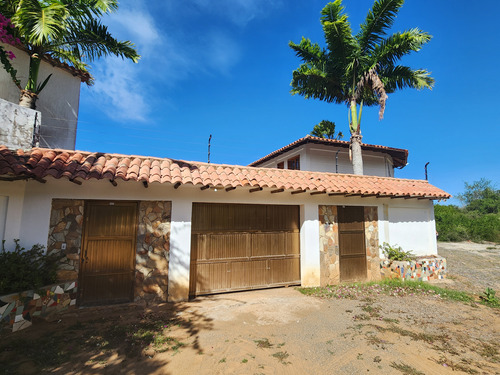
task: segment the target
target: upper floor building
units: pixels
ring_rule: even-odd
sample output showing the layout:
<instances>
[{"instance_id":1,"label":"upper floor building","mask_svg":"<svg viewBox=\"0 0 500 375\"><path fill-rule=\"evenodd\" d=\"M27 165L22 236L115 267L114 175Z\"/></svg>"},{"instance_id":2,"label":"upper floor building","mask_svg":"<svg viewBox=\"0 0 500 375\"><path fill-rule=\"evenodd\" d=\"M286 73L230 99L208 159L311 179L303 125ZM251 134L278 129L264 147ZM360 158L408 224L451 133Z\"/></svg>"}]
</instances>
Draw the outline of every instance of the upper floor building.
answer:
<instances>
[{"instance_id":1,"label":"upper floor building","mask_svg":"<svg viewBox=\"0 0 500 375\"><path fill-rule=\"evenodd\" d=\"M24 109L16 108L19 102L20 92L7 72L0 65L0 98L12 104L2 102L0 123L2 124L0 131L0 143L14 147L26 149L32 147L31 142L27 146L23 140L17 144L16 134L19 128L9 130L8 126L13 126L16 118L15 112L23 112L23 116L30 118L32 130L37 133L35 137L40 147L69 149L73 151L75 147L81 83L90 81L90 75L55 59L44 57L40 66L39 83L51 74L51 78L39 96L37 103L38 115L34 111L29 115L24 114ZM23 50L10 45L0 44L5 49L13 52L16 57L10 62L17 71L17 77L21 82L21 87L25 86L28 79L29 67L29 55Z\"/></svg>"},{"instance_id":2,"label":"upper floor building","mask_svg":"<svg viewBox=\"0 0 500 375\"><path fill-rule=\"evenodd\" d=\"M349 174L353 173L352 163L349 156L349 142L344 141L320 138L308 135L294 142L275 151L250 164L250 166L257 167L300 170L322 172ZM368 175L386 177L394 177L394 168L402 168L407 164L408 150L375 145L362 144L362 152L364 167L364 174Z\"/></svg>"}]
</instances>

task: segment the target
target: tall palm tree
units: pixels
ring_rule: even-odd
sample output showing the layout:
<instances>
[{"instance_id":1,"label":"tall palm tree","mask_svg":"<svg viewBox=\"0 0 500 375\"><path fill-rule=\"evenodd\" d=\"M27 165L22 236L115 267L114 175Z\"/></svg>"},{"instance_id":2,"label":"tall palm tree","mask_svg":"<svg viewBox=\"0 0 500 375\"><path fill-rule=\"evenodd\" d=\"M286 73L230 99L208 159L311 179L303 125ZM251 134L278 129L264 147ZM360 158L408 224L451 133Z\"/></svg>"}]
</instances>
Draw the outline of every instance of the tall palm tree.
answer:
<instances>
[{"instance_id":1,"label":"tall palm tree","mask_svg":"<svg viewBox=\"0 0 500 375\"><path fill-rule=\"evenodd\" d=\"M416 28L388 36L387 33L405 0L376 0L357 34L353 34L341 0L337 0L326 5L321 12L321 20L327 48L323 48L303 37L300 44L288 43L303 63L293 73L291 93L335 103L343 103L348 105L349 125L354 174L363 174L363 165L361 153L361 131L360 126L363 105L367 106L380 105L379 118L382 119L388 94L403 88L432 88L434 80L428 71L421 69L414 70L409 67L397 64L402 57L418 50L432 38L429 34Z\"/></svg>"},{"instance_id":2,"label":"tall palm tree","mask_svg":"<svg viewBox=\"0 0 500 375\"><path fill-rule=\"evenodd\" d=\"M34 108L38 95L48 82L50 76L40 83L38 78L40 63L44 56L52 57L69 64L82 71L87 72L87 63L106 55L115 55L137 62L140 57L130 41L118 41L108 32L107 27L101 24L100 17L114 11L118 8L118 2L113 0L1 0L0 11L5 17L10 18L14 27L13 34L20 39L20 43L30 56L28 82L23 90L19 85L19 81L13 80L21 90L20 104L27 107ZM0 53L4 52L3 48Z\"/></svg>"}]
</instances>

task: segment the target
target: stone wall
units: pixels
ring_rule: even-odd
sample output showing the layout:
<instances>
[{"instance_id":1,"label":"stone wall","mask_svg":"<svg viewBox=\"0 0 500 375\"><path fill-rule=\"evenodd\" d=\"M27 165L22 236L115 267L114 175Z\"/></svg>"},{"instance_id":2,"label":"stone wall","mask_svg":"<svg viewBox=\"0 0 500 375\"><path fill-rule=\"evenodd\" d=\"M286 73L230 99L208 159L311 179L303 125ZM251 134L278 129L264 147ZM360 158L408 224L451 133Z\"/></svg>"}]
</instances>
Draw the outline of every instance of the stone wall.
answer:
<instances>
[{"instance_id":1,"label":"stone wall","mask_svg":"<svg viewBox=\"0 0 500 375\"><path fill-rule=\"evenodd\" d=\"M368 280L380 280L380 268L379 245L378 215L377 206L365 206L364 209L365 233L366 252L367 260L367 276Z\"/></svg>"},{"instance_id":2,"label":"stone wall","mask_svg":"<svg viewBox=\"0 0 500 375\"><path fill-rule=\"evenodd\" d=\"M84 200L52 199L52 205L47 250L49 254L57 254L62 256L57 274L60 281L72 281L77 280L78 276L80 251L81 247L84 206Z\"/></svg>"},{"instance_id":3,"label":"stone wall","mask_svg":"<svg viewBox=\"0 0 500 375\"><path fill-rule=\"evenodd\" d=\"M10 330L13 332L21 330L31 326L37 317L46 318L53 314L65 311L76 306L76 302L77 282L69 282L67 283L56 284L40 288L39 290L31 290L4 296L0 296L0 330Z\"/></svg>"},{"instance_id":4,"label":"stone wall","mask_svg":"<svg viewBox=\"0 0 500 375\"><path fill-rule=\"evenodd\" d=\"M168 278L168 267L170 244L171 202L167 201L141 201L139 205L139 217L137 243L136 263L135 300L141 299L152 300L166 301L167 296Z\"/></svg>"},{"instance_id":5,"label":"stone wall","mask_svg":"<svg viewBox=\"0 0 500 375\"><path fill-rule=\"evenodd\" d=\"M12 149L22 149L24 150L31 149L32 145L35 121L35 117L38 125L41 123L41 113L37 111L14 104L3 99L0 99L0 144Z\"/></svg>"},{"instance_id":6,"label":"stone wall","mask_svg":"<svg viewBox=\"0 0 500 375\"><path fill-rule=\"evenodd\" d=\"M337 206L325 205L318 206L319 212L320 272L320 285L323 286L340 283L339 243ZM364 207L365 235L367 263L367 280L380 280L380 275L379 241L378 232L378 216L377 207Z\"/></svg>"},{"instance_id":7,"label":"stone wall","mask_svg":"<svg viewBox=\"0 0 500 375\"><path fill-rule=\"evenodd\" d=\"M340 283L339 260L338 227L337 206L323 205L319 205L319 212L320 260L320 285L323 286Z\"/></svg>"}]
</instances>

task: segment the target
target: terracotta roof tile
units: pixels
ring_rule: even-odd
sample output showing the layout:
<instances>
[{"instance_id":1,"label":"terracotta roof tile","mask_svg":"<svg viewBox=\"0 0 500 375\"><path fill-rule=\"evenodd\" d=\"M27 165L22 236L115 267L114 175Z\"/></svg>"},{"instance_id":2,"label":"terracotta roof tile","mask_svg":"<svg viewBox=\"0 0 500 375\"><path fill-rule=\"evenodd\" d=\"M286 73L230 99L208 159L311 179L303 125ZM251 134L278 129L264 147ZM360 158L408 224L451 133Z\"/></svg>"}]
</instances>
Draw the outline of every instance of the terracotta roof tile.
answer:
<instances>
[{"instance_id":1,"label":"terracotta roof tile","mask_svg":"<svg viewBox=\"0 0 500 375\"><path fill-rule=\"evenodd\" d=\"M117 179L176 184L191 184L200 186L235 187L255 187L292 190L307 190L311 192L320 192L361 195L374 194L382 196L396 196L419 197L433 199L448 199L451 195L422 180L413 180L371 176L364 176L266 168L258 168L228 165L221 165L146 157L36 148L26 152L9 150L4 146L0 146L0 175L3 179L28 178L42 179L47 177L89 180L94 179Z\"/></svg>"}]
</instances>

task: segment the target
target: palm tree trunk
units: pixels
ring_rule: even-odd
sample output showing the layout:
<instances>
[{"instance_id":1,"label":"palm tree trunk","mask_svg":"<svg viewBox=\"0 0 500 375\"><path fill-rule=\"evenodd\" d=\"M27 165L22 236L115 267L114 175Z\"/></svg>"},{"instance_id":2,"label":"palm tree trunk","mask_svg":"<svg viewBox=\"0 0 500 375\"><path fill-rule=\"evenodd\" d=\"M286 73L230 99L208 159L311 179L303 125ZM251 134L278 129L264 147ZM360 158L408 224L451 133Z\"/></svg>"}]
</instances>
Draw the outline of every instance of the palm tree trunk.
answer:
<instances>
[{"instance_id":1,"label":"palm tree trunk","mask_svg":"<svg viewBox=\"0 0 500 375\"><path fill-rule=\"evenodd\" d=\"M352 158L353 170L354 174L359 175L363 175L363 165L361 145L362 143L362 138L360 130L360 120L358 117L356 100L352 99L350 102L351 119L350 128L351 133L350 144Z\"/></svg>"},{"instance_id":2,"label":"palm tree trunk","mask_svg":"<svg viewBox=\"0 0 500 375\"><path fill-rule=\"evenodd\" d=\"M28 108L32 109L36 109L36 101L38 97L36 94L31 92L27 90L21 90L20 94L19 105Z\"/></svg>"},{"instance_id":3,"label":"palm tree trunk","mask_svg":"<svg viewBox=\"0 0 500 375\"><path fill-rule=\"evenodd\" d=\"M34 53L30 57L30 61L28 81L24 90L21 90L19 105L27 108L36 109L36 101L38 97L36 93L37 87L38 77L41 60L40 54Z\"/></svg>"},{"instance_id":4,"label":"palm tree trunk","mask_svg":"<svg viewBox=\"0 0 500 375\"><path fill-rule=\"evenodd\" d=\"M350 143L351 141L352 158L353 170L354 174L359 175L363 175L363 168L362 151L361 147L362 141L362 135L360 134L352 134L354 135L351 135Z\"/></svg>"}]
</instances>

